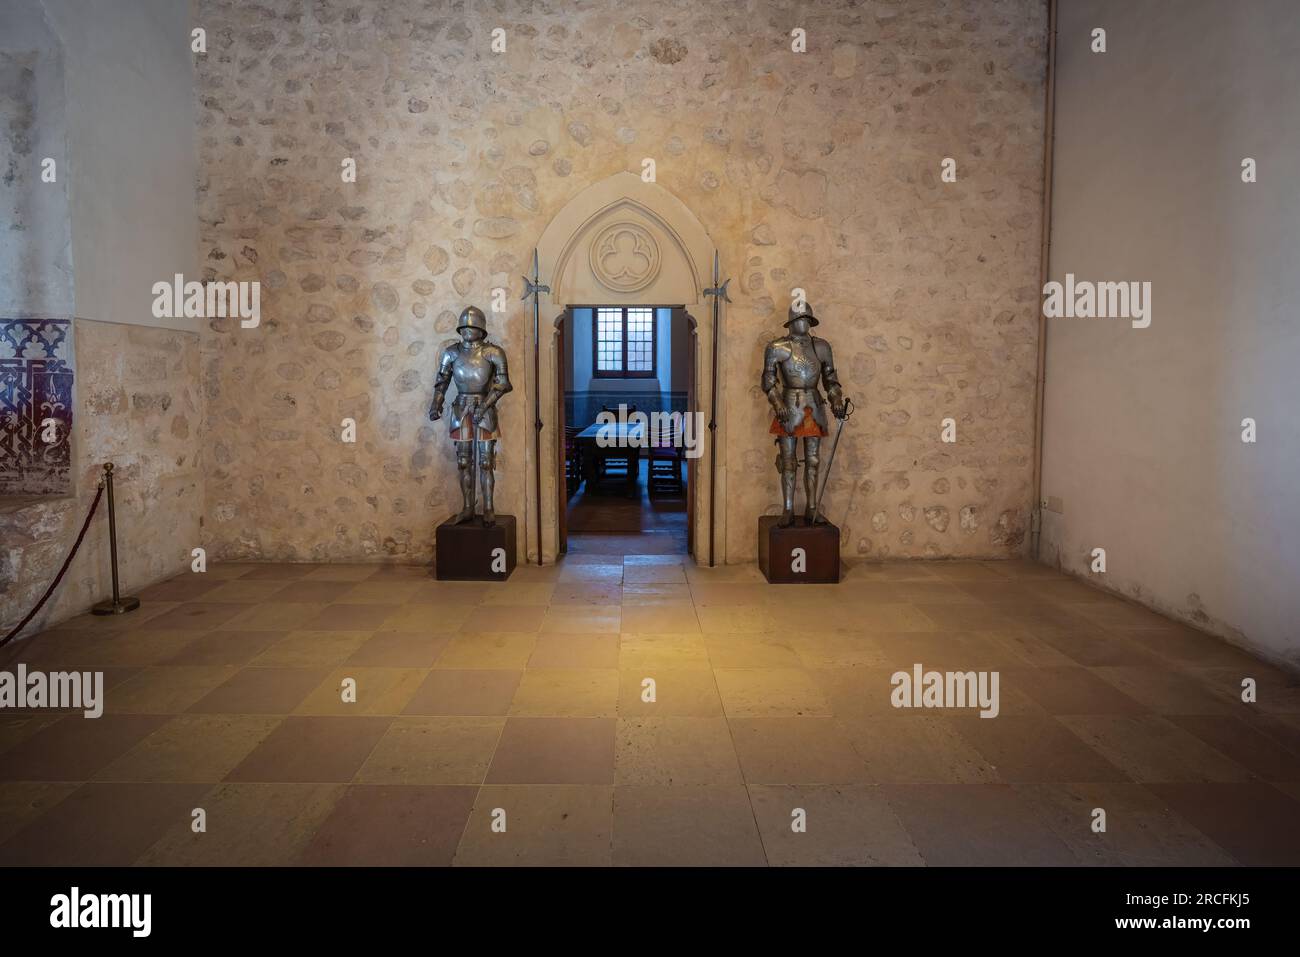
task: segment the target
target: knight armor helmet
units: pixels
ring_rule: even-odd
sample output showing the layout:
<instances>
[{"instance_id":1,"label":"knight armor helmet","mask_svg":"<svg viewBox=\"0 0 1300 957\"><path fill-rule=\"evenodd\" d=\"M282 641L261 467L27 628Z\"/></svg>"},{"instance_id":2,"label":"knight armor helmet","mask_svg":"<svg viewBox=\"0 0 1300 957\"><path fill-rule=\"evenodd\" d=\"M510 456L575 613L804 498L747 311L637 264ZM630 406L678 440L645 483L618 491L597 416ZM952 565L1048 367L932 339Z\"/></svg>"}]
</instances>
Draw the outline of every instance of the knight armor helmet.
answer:
<instances>
[{"instance_id":1,"label":"knight armor helmet","mask_svg":"<svg viewBox=\"0 0 1300 957\"><path fill-rule=\"evenodd\" d=\"M788 319L784 324L787 329L796 319L803 318L807 319L810 327L818 325L819 321L816 317L810 304L805 301L802 304L802 309L796 308L796 304L792 304L789 310Z\"/></svg>"},{"instance_id":2,"label":"knight armor helmet","mask_svg":"<svg viewBox=\"0 0 1300 957\"><path fill-rule=\"evenodd\" d=\"M473 328L481 330L486 334L487 330L487 324L486 317L482 310L474 306L467 306L460 315L457 327L457 333L466 328Z\"/></svg>"}]
</instances>

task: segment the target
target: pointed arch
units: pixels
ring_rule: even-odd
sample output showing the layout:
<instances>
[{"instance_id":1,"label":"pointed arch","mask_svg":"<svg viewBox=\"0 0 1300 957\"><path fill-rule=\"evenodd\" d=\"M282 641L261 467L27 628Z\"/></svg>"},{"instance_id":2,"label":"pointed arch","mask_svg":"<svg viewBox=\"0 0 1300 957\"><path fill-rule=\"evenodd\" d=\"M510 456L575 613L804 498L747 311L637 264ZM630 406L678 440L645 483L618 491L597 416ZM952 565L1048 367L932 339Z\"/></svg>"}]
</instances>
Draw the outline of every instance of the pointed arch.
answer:
<instances>
[{"instance_id":1,"label":"pointed arch","mask_svg":"<svg viewBox=\"0 0 1300 957\"><path fill-rule=\"evenodd\" d=\"M539 392L544 424L541 446L541 489L532 480L535 443L528 443L528 514L542 501L542 555L547 564L555 560L559 523L557 484L559 465L554 419L557 400L557 369L563 357L557 354L554 323L570 306L632 304L683 307L695 323L697 407L707 423L712 382L711 352L713 336L712 306L702 291L711 284L715 245L696 215L671 192L630 172L620 172L587 187L570 199L545 228L537 244L541 278L552 291L541 296L542 325L540 331L541 362L540 381L528 385ZM697 560L708 561L709 483L696 481L693 536ZM719 456L716 468L717 521L715 562L725 562L725 456ZM718 408L718 428L711 438L705 430L703 453L696 462L696 474L706 477L715 448L724 448L722 408ZM535 561L538 542L528 541L528 553ZM529 355L535 347L531 325L527 333Z\"/></svg>"}]
</instances>

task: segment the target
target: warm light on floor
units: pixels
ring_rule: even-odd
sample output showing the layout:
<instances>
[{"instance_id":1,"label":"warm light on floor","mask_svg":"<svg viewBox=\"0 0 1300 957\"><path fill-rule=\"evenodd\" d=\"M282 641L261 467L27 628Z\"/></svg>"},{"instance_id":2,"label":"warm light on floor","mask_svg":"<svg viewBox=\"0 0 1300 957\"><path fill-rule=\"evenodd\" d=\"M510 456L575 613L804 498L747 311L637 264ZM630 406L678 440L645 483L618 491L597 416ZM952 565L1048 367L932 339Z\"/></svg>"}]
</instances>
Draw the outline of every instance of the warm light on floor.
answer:
<instances>
[{"instance_id":1,"label":"warm light on floor","mask_svg":"<svg viewBox=\"0 0 1300 957\"><path fill-rule=\"evenodd\" d=\"M220 565L144 590L140 612L110 620L82 616L8 650L3 667L103 669L107 688L104 718L44 713L0 716L0 863L822 864L1289 863L1300 861L1300 838L1292 824L1300 787L1300 692L1284 675L1225 644L1031 562L858 563L839 586L770 587L752 565L700 568L678 555L626 555L586 550L553 567L520 566L506 584L436 583L424 567L365 565ZM1001 677L999 715L892 707L890 674L918 663L929 669L996 670ZM1240 678L1258 679L1258 705L1240 703ZM1105 807L1108 832L1092 833L1088 813ZM194 807L206 809L207 833L191 832ZM356 681L356 702L341 700L344 679ZM790 826L801 809L807 831Z\"/></svg>"}]
</instances>

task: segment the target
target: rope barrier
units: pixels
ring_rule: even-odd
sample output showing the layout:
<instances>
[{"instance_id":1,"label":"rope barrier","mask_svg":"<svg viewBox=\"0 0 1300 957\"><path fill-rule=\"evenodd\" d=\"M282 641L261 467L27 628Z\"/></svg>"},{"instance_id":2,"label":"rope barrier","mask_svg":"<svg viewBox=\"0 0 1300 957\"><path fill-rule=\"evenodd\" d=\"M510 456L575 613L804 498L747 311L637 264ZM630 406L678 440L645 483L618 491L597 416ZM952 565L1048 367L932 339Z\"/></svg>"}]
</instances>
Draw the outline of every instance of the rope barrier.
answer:
<instances>
[{"instance_id":1,"label":"rope barrier","mask_svg":"<svg viewBox=\"0 0 1300 957\"><path fill-rule=\"evenodd\" d=\"M79 534L57 575L35 606L0 642L0 647L4 647L21 632L24 627L33 619L53 593L65 575L73 559L85 536L104 491L104 486L102 482L98 487L96 493Z\"/></svg>"}]
</instances>

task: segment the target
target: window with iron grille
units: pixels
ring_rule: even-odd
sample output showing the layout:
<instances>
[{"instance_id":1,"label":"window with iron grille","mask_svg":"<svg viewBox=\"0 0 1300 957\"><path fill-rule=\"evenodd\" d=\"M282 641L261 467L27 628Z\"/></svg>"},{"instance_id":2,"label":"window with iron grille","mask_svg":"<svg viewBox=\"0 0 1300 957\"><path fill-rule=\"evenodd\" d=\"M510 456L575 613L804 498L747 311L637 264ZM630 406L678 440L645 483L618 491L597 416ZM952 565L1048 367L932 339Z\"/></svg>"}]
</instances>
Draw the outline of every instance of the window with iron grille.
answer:
<instances>
[{"instance_id":1,"label":"window with iron grille","mask_svg":"<svg viewBox=\"0 0 1300 957\"><path fill-rule=\"evenodd\" d=\"M595 377L616 378L655 377L655 310L651 307L598 307L595 311L595 327L593 339L593 369Z\"/></svg>"}]
</instances>

